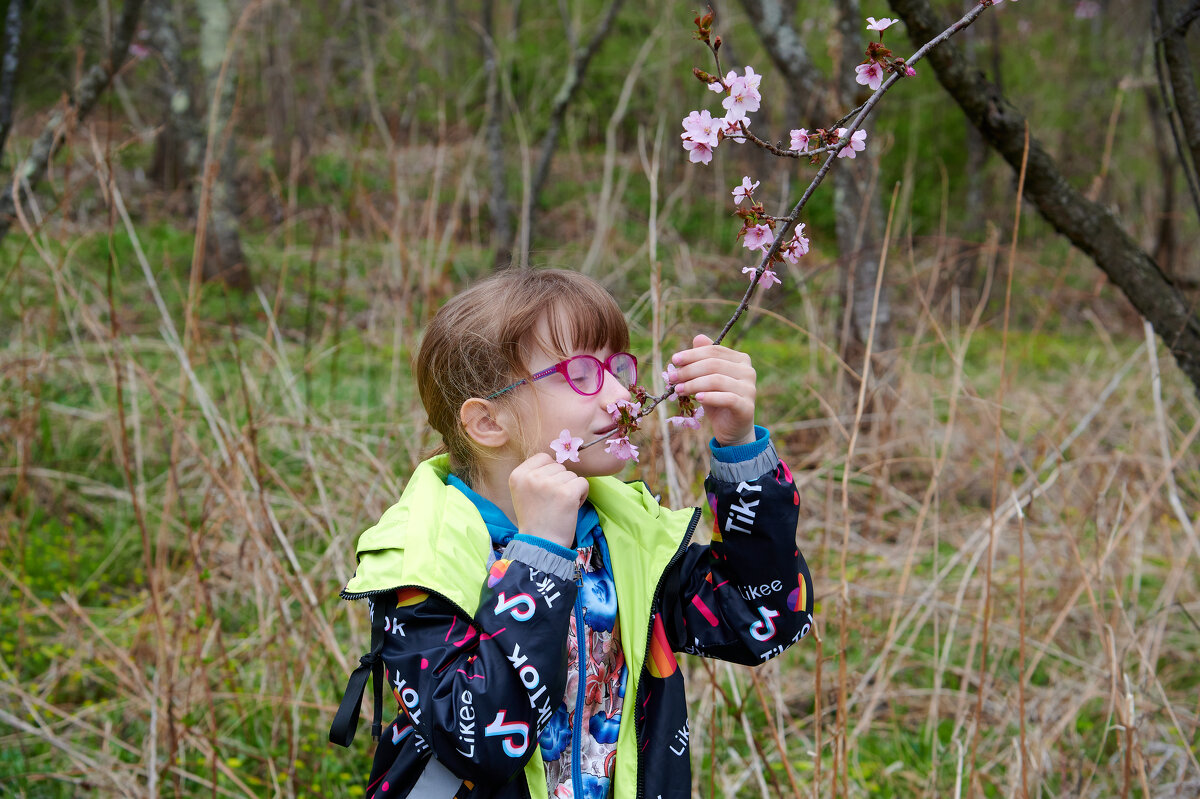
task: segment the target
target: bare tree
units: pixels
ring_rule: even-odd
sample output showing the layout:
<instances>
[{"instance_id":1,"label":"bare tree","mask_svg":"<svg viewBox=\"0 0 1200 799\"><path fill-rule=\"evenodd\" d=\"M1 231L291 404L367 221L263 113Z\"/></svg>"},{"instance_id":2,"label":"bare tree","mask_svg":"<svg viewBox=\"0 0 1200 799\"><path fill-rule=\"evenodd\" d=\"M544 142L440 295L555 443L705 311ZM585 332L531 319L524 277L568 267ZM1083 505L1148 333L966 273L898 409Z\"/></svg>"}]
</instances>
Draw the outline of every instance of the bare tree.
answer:
<instances>
[{"instance_id":1,"label":"bare tree","mask_svg":"<svg viewBox=\"0 0 1200 799\"><path fill-rule=\"evenodd\" d=\"M484 69L486 77L485 122L485 133L489 158L490 189L489 210L493 225L494 257L494 268L506 267L512 261L512 247L514 239L512 213L507 191L502 133L503 119L503 104L500 86L500 55L495 33L494 7L493 0L483 0L481 42L484 54Z\"/></svg>"},{"instance_id":2,"label":"bare tree","mask_svg":"<svg viewBox=\"0 0 1200 799\"><path fill-rule=\"evenodd\" d=\"M205 280L221 279L232 287L247 290L253 285L241 247L236 210L235 172L236 166L235 138L233 134L233 115L236 86L235 58L226 59L226 51L231 31L231 16L228 0L197 0L201 24L199 55L209 101L210 139L197 188L200 198L197 209L198 219L206 219L202 275ZM207 183L208 208L203 207Z\"/></svg>"},{"instance_id":3,"label":"bare tree","mask_svg":"<svg viewBox=\"0 0 1200 799\"><path fill-rule=\"evenodd\" d=\"M190 54L198 48L188 46L181 33L183 27L171 0L148 0L147 25L151 41L158 51L164 70L160 99L165 118L157 138L152 173L165 190L182 189L183 214L199 219L206 175L210 173L201 276L205 281L219 279L233 287L245 290L251 288L252 280L241 249L236 209L234 137L230 126L236 80L232 64L222 82L218 80L230 31L230 14L224 0L198 0L197 7L201 22L198 65ZM216 135L212 150L212 164L206 163L206 133L200 94L207 95ZM204 92L196 90L197 75L203 82Z\"/></svg>"},{"instance_id":4,"label":"bare tree","mask_svg":"<svg viewBox=\"0 0 1200 799\"><path fill-rule=\"evenodd\" d=\"M1033 133L1030 123L993 84L969 64L954 43L944 43L927 56L941 84L988 143L1017 171L1024 158L1028 131L1028 162L1024 193L1052 226L1092 259L1152 326L1200 394L1200 318L1178 286L1160 269L1152 257L1140 248L1111 210L1085 197L1070 185L1055 162ZM922 44L939 34L945 26L926 0L888 0L894 12L903 19L914 44Z\"/></svg>"},{"instance_id":5,"label":"bare tree","mask_svg":"<svg viewBox=\"0 0 1200 799\"><path fill-rule=\"evenodd\" d=\"M44 176L50 162L65 139L63 126L75 125L85 119L128 58L129 47L138 23L144 0L127 0L115 30L107 57L87 70L74 88L65 108L55 110L32 146L29 154L13 172L14 179L4 184L12 188L0 194L0 239L6 234L15 220L16 203L26 192L33 191Z\"/></svg>"},{"instance_id":6,"label":"bare tree","mask_svg":"<svg viewBox=\"0 0 1200 799\"><path fill-rule=\"evenodd\" d=\"M591 26L592 33L585 43L578 42L578 33L568 18L564 20L570 51L564 76L552 101L547 128L538 146L538 159L523 205L520 226L521 241L515 242L517 229L509 220L496 226L496 268L502 268L511 264L514 246L519 244L518 261L527 261L539 198L549 174L552 161L567 111L582 84L591 61L610 31L624 0L610 0L602 18ZM492 85L498 66L484 62L488 76L488 142L492 155L492 183L494 192L498 179L502 180L503 168L499 154L500 113L494 107L499 93ZM492 209L493 219L507 208L507 195L502 190L495 199L501 202ZM485 32L491 27L492 3L484 0ZM494 47L486 55L495 59ZM494 41L494 35L488 32L487 37Z\"/></svg>"}]
</instances>

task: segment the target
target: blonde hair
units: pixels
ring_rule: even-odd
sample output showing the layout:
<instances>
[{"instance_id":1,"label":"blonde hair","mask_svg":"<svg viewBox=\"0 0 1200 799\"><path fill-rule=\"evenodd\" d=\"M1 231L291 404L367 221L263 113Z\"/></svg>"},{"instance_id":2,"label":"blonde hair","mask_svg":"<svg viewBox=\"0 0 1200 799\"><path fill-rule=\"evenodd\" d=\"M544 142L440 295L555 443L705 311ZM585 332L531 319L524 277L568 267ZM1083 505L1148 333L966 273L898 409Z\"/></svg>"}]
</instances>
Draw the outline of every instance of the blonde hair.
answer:
<instances>
[{"instance_id":1,"label":"blonde hair","mask_svg":"<svg viewBox=\"0 0 1200 799\"><path fill-rule=\"evenodd\" d=\"M581 351L628 350L629 330L623 313L606 289L594 280L579 273L556 269L508 269L477 283L448 301L429 323L415 360L414 371L421 399L431 426L443 437L442 451L449 453L452 471L471 485L478 474L483 450L468 436L459 418L462 405L471 398L484 398L529 375L528 358L536 347L561 360ZM513 391L491 400L498 403L512 402ZM546 341L538 329L540 320L545 319Z\"/></svg>"}]
</instances>

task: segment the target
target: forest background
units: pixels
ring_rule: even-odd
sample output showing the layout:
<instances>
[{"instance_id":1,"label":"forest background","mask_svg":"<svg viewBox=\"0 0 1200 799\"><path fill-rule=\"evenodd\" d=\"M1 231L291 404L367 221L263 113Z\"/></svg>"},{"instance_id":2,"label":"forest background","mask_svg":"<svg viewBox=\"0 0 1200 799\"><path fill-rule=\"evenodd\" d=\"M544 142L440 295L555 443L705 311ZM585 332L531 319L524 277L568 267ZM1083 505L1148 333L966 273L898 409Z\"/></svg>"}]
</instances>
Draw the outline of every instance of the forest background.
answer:
<instances>
[{"instance_id":1,"label":"forest background","mask_svg":"<svg viewBox=\"0 0 1200 799\"><path fill-rule=\"evenodd\" d=\"M691 69L713 70L685 3L356 0L7 0L0 76L0 516L0 796L359 796L371 753L365 729L348 751L325 743L329 721L368 635L365 610L337 598L353 568L354 539L400 494L406 475L435 442L414 392L408 364L426 319L463 285L511 262L576 268L600 279L626 308L645 373L696 332L715 333L741 297L753 258L739 243L730 190L749 174L769 212L785 213L817 168L726 141L708 166L689 164L676 136L688 111L718 105ZM868 124L868 151L838 164L802 214L813 250L757 298L728 341L754 355L761 411L802 491L801 543L817 580L817 630L757 671L679 656L688 676L696 796L1190 796L1200 793L1200 596L1195 565L1200 553L1200 410L1195 385L1200 216L1186 86L1200 63L1197 2L1006 2L986 12L884 97ZM787 146L788 129L826 127L870 94L852 80L869 38L864 17L899 16L886 41L901 56L923 44L930 13L945 27L971 4L885 0L713 3L725 66L764 74L754 133ZM641 461L626 474L660 488L675 507L697 501L706 465L704 437L653 418L643 425Z\"/></svg>"}]
</instances>

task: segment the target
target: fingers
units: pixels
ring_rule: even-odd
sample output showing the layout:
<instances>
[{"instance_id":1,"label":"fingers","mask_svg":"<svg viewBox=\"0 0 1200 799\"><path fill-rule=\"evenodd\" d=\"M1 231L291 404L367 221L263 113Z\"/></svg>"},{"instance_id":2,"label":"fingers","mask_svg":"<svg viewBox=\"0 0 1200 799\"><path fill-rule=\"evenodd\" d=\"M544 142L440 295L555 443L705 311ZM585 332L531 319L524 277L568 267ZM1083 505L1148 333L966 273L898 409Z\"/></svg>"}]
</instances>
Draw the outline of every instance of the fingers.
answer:
<instances>
[{"instance_id":1,"label":"fingers","mask_svg":"<svg viewBox=\"0 0 1200 799\"><path fill-rule=\"evenodd\" d=\"M708 346L679 353L673 360L676 366L676 389L678 393L692 395L705 391L717 390L741 392L753 397L757 376L748 356L743 353L718 347L712 349L722 350L703 355Z\"/></svg>"},{"instance_id":2,"label":"fingers","mask_svg":"<svg viewBox=\"0 0 1200 799\"><path fill-rule=\"evenodd\" d=\"M514 468L509 477L509 486L518 528L521 532L549 539L564 546L570 546L573 540L577 511L588 496L589 485L586 479L570 471L547 453L541 452L532 456Z\"/></svg>"},{"instance_id":3,"label":"fingers","mask_svg":"<svg viewBox=\"0 0 1200 799\"><path fill-rule=\"evenodd\" d=\"M547 453L538 452L514 468L509 477L510 490L537 493L552 493L560 497L564 495L578 497L577 507L586 499L588 491L588 481L566 468Z\"/></svg>"}]
</instances>

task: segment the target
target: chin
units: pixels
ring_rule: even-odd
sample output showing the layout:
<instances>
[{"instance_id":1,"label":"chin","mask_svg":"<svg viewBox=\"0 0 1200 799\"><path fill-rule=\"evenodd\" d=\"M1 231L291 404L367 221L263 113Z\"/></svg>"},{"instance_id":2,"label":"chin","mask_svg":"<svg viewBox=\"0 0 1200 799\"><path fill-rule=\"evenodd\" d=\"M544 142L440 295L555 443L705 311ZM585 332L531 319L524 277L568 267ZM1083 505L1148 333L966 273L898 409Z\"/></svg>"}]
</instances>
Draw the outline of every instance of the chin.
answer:
<instances>
[{"instance_id":1,"label":"chin","mask_svg":"<svg viewBox=\"0 0 1200 799\"><path fill-rule=\"evenodd\" d=\"M586 477L614 476L620 473L626 466L628 462L616 458L601 450L594 459L582 458L580 463L566 462L566 466L579 476Z\"/></svg>"}]
</instances>

